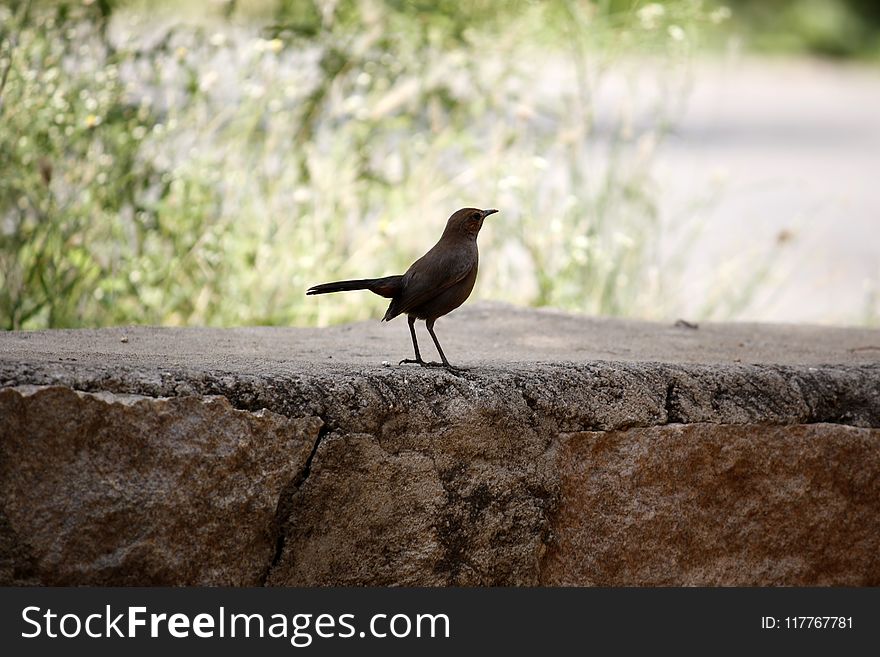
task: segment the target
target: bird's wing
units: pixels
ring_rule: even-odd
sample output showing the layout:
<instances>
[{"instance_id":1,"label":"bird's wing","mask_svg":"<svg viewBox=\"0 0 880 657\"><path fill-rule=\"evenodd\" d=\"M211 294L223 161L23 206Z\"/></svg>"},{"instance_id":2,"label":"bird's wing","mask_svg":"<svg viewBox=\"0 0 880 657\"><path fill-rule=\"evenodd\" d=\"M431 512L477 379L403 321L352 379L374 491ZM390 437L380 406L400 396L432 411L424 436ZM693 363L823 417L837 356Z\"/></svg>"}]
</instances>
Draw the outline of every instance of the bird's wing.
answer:
<instances>
[{"instance_id":1,"label":"bird's wing","mask_svg":"<svg viewBox=\"0 0 880 657\"><path fill-rule=\"evenodd\" d=\"M387 320L420 306L450 287L463 280L472 272L477 259L463 258L456 249L440 248L438 244L413 264L404 275L402 283L403 293L392 302L385 319Z\"/></svg>"}]
</instances>

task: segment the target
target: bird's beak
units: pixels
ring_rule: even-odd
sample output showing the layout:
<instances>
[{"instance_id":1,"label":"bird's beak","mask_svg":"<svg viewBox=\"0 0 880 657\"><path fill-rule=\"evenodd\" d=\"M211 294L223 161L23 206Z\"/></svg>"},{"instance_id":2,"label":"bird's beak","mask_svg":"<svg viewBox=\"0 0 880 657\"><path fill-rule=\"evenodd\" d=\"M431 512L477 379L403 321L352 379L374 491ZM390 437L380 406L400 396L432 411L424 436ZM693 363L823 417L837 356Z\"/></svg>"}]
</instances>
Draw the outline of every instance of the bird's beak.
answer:
<instances>
[{"instance_id":1,"label":"bird's beak","mask_svg":"<svg viewBox=\"0 0 880 657\"><path fill-rule=\"evenodd\" d=\"M498 210L496 209L488 209L482 211L483 217L484 218L490 215L498 212Z\"/></svg>"}]
</instances>

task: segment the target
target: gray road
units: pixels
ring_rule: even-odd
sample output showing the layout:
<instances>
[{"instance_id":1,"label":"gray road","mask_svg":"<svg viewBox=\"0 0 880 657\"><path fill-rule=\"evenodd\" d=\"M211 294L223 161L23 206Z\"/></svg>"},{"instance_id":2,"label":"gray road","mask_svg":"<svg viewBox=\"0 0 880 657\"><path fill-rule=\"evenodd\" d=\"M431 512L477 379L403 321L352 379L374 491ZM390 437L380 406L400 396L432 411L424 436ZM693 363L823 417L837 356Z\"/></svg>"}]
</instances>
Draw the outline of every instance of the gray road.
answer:
<instances>
[{"instance_id":1,"label":"gray road","mask_svg":"<svg viewBox=\"0 0 880 657\"><path fill-rule=\"evenodd\" d=\"M880 67L835 64L809 60L744 60L700 64L695 72L693 93L686 113L675 134L664 145L658 161L664 211L667 215L682 211L688 200L714 189L718 190L704 215L701 241L695 246L684 293L685 312L696 309L711 291L705 286L719 275L735 288L769 257L775 259L774 267L752 303L740 315L750 320L852 323L862 321L873 289L880 295Z\"/></svg>"}]
</instances>

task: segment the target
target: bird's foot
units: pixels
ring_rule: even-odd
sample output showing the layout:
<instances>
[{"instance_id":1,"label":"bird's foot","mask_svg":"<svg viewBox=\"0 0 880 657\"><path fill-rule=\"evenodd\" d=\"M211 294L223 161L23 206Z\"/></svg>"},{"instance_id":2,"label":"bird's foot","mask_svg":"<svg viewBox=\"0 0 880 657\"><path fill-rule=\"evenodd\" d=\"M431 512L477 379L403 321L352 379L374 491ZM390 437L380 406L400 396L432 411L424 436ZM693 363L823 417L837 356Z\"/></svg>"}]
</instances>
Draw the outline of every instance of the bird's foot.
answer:
<instances>
[{"instance_id":1,"label":"bird's foot","mask_svg":"<svg viewBox=\"0 0 880 657\"><path fill-rule=\"evenodd\" d=\"M427 362L419 358L416 359L404 359L398 362L399 365L406 364L417 364L423 367L446 367L443 363L431 361Z\"/></svg>"},{"instance_id":2,"label":"bird's foot","mask_svg":"<svg viewBox=\"0 0 880 657\"><path fill-rule=\"evenodd\" d=\"M452 366L450 363L446 362L447 363L432 361L426 361L419 359L404 359L398 362L399 365L406 364L417 364L422 367L435 368L443 368L452 373L460 373L466 371L465 369Z\"/></svg>"},{"instance_id":3,"label":"bird's foot","mask_svg":"<svg viewBox=\"0 0 880 657\"><path fill-rule=\"evenodd\" d=\"M430 367L441 367L445 369L449 372L453 374L459 374L467 371L467 369L454 366L447 362L431 362L424 365Z\"/></svg>"}]
</instances>

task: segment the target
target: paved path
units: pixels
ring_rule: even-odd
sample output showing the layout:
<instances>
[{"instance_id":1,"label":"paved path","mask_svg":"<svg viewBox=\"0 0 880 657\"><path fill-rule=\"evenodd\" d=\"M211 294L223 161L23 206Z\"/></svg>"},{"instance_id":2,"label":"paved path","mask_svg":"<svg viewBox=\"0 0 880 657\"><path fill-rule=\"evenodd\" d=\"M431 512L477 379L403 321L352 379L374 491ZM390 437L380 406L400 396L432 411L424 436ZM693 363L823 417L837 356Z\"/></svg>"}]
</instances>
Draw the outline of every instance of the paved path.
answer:
<instances>
[{"instance_id":1,"label":"paved path","mask_svg":"<svg viewBox=\"0 0 880 657\"><path fill-rule=\"evenodd\" d=\"M878 295L876 313L880 320L880 67L835 64L806 60L746 60L735 63L706 63L697 67L693 94L686 114L676 133L665 143L658 160L664 213L680 212L685 203L717 186L719 191L707 214L700 244L692 248L692 264L682 298L689 299L684 312L696 310L706 297L706 285L730 263L733 287L764 261L763 253L776 253L779 260L773 274L740 318L767 321L856 323L862 321L872 286ZM781 249L774 246L781 233L785 242Z\"/></svg>"}]
</instances>

